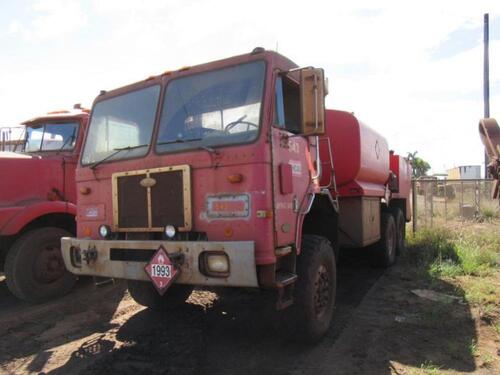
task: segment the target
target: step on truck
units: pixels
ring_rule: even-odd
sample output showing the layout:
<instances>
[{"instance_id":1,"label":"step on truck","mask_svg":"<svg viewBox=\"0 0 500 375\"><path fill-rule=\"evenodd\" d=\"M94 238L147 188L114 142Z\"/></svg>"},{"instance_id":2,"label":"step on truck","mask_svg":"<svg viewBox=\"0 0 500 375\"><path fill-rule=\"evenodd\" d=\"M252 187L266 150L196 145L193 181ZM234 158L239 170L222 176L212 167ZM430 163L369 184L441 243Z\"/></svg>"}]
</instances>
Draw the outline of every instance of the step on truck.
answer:
<instances>
[{"instance_id":1,"label":"step on truck","mask_svg":"<svg viewBox=\"0 0 500 375\"><path fill-rule=\"evenodd\" d=\"M405 222L409 220L409 166L403 158L389 151L386 140L347 112L325 110L324 98L327 91L323 70L310 67L300 68L281 54L257 48L251 53L201 65L170 71L118 89L101 93L95 100L76 178L78 189L77 237L62 239L63 256L67 268L75 274L127 279L130 296L147 307L170 309L185 301L195 286L251 287L276 290L278 309L284 309L283 324L295 338L314 341L325 333L331 323L336 291L336 261L340 247L363 247L382 266L391 266L404 243Z\"/></svg>"},{"instance_id":2,"label":"step on truck","mask_svg":"<svg viewBox=\"0 0 500 375\"><path fill-rule=\"evenodd\" d=\"M77 164L82 141L89 115L87 111L76 104L72 111L55 111L29 120L23 123L25 127L22 140L18 143L14 152L0 152L0 272L4 273L8 289L18 298L31 302L41 302L67 293L74 284L76 277L65 269L60 248L60 238L76 234L76 200L75 169Z\"/></svg>"}]
</instances>

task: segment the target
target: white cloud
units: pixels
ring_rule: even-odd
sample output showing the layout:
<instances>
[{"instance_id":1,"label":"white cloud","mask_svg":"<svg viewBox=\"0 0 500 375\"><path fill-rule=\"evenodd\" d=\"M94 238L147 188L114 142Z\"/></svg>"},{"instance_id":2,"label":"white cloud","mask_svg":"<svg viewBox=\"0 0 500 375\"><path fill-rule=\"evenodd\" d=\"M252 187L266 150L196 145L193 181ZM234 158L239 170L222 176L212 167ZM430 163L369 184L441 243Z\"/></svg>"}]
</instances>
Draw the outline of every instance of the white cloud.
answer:
<instances>
[{"instance_id":1,"label":"white cloud","mask_svg":"<svg viewBox=\"0 0 500 375\"><path fill-rule=\"evenodd\" d=\"M21 29L19 21L17 19L13 19L10 23L8 28L7 35L10 35L17 34L20 30Z\"/></svg>"},{"instance_id":2,"label":"white cloud","mask_svg":"<svg viewBox=\"0 0 500 375\"><path fill-rule=\"evenodd\" d=\"M83 9L81 2L74 0L37 0L32 7L36 14L31 26L30 32L30 36L34 38L46 38L61 37L65 36L69 33L73 32L85 25L87 16Z\"/></svg>"}]
</instances>

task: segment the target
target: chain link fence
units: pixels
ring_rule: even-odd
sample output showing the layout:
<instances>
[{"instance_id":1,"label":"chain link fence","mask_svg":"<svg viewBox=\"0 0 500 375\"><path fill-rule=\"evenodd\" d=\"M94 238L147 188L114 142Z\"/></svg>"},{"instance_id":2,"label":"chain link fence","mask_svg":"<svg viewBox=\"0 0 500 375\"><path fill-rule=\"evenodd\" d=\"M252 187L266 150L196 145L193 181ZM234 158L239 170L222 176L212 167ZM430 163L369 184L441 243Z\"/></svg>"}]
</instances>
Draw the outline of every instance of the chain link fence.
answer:
<instances>
[{"instance_id":1,"label":"chain link fence","mask_svg":"<svg viewBox=\"0 0 500 375\"><path fill-rule=\"evenodd\" d=\"M412 180L413 223L413 232L417 231L419 228L443 226L456 223L463 223L469 221L481 222L487 220L492 220L496 218L500 218L500 201L491 199L491 192L494 182L493 180L485 179L461 179L459 180L427 178L423 179Z\"/></svg>"}]
</instances>

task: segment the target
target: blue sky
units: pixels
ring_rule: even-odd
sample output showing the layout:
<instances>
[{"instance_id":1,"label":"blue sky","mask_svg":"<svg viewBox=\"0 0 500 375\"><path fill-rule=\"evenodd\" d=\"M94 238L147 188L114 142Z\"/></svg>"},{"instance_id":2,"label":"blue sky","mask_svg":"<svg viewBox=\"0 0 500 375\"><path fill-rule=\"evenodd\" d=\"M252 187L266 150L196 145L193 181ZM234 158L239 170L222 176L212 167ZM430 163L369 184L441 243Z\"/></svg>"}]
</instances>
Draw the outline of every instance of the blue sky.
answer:
<instances>
[{"instance_id":1,"label":"blue sky","mask_svg":"<svg viewBox=\"0 0 500 375\"><path fill-rule=\"evenodd\" d=\"M490 12L491 114L500 118L500 1L427 1L413 2L386 0L378 1L266 1L240 2L233 0L143 0L80 0L0 0L0 99L1 107L0 126L14 125L30 117L52 110L70 107L78 101L89 107L100 89L112 89L165 71L251 51L256 45L276 50L302 65L312 65L324 68L330 80L330 94L327 98L327 106L355 112L359 118L386 136L390 147L403 154L417 150L422 157L429 160L435 173L458 165L479 164L482 160L482 147L477 134L477 123L482 114L482 25L484 12Z\"/></svg>"}]
</instances>

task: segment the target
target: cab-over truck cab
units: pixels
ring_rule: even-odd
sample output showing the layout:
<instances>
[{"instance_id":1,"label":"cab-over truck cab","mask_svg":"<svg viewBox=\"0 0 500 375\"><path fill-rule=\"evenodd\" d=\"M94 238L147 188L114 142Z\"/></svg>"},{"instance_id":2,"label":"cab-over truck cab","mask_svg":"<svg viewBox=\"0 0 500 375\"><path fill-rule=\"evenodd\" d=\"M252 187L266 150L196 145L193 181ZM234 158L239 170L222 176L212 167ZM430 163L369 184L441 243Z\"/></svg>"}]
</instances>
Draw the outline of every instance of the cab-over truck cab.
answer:
<instances>
[{"instance_id":1,"label":"cab-over truck cab","mask_svg":"<svg viewBox=\"0 0 500 375\"><path fill-rule=\"evenodd\" d=\"M5 273L8 289L18 298L32 302L39 302L64 294L70 290L75 281L75 277L65 269L60 250L60 237L76 234L76 201L75 170L78 160L82 141L89 115L87 111L76 104L74 110L52 112L29 120L23 123L25 127L24 137L14 152L0 152L0 271Z\"/></svg>"},{"instance_id":2,"label":"cab-over truck cab","mask_svg":"<svg viewBox=\"0 0 500 375\"><path fill-rule=\"evenodd\" d=\"M322 69L300 68L280 54L257 48L252 53L197 66L164 73L122 88L102 93L95 99L80 164L76 174L78 193L77 238L62 239L63 258L68 269L78 275L92 275L127 279L130 293L137 302L150 307L170 307L185 300L195 285L272 288L278 291L278 309L291 307L285 319L297 336L312 340L319 338L329 327L334 305L336 281L335 261L338 245L338 201L332 178L327 186L320 186L321 171L319 135L325 132L324 96L326 91Z\"/></svg>"}]
</instances>

